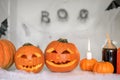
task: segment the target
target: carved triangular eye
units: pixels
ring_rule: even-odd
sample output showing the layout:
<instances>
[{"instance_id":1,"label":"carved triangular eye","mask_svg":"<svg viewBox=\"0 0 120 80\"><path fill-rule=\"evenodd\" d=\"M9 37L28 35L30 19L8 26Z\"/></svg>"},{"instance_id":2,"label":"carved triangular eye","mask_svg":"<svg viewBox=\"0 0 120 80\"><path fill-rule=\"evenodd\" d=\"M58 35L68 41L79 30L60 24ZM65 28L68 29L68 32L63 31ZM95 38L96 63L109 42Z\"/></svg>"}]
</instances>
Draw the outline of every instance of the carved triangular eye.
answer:
<instances>
[{"instance_id":1,"label":"carved triangular eye","mask_svg":"<svg viewBox=\"0 0 120 80\"><path fill-rule=\"evenodd\" d=\"M57 53L57 51L55 50L53 50L52 53Z\"/></svg>"},{"instance_id":2,"label":"carved triangular eye","mask_svg":"<svg viewBox=\"0 0 120 80\"><path fill-rule=\"evenodd\" d=\"M57 53L57 51L53 48L48 49L46 52L49 53Z\"/></svg>"},{"instance_id":3,"label":"carved triangular eye","mask_svg":"<svg viewBox=\"0 0 120 80\"><path fill-rule=\"evenodd\" d=\"M69 54L71 53L67 50L66 50L61 53L63 54Z\"/></svg>"},{"instance_id":4,"label":"carved triangular eye","mask_svg":"<svg viewBox=\"0 0 120 80\"><path fill-rule=\"evenodd\" d=\"M22 55L21 58L27 58L27 56L26 55Z\"/></svg>"},{"instance_id":5,"label":"carved triangular eye","mask_svg":"<svg viewBox=\"0 0 120 80\"><path fill-rule=\"evenodd\" d=\"M38 57L34 54L33 53L32 58L35 58Z\"/></svg>"}]
</instances>

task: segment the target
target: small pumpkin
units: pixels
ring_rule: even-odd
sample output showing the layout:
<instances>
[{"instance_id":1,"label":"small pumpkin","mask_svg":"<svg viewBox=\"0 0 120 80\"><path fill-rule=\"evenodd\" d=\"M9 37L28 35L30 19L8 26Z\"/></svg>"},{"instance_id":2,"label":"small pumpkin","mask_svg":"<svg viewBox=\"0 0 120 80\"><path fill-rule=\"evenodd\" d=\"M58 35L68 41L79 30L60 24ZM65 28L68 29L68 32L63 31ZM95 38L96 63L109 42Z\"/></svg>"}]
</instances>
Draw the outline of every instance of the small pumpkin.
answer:
<instances>
[{"instance_id":1,"label":"small pumpkin","mask_svg":"<svg viewBox=\"0 0 120 80\"><path fill-rule=\"evenodd\" d=\"M90 59L85 58L81 60L80 63L80 68L85 71L92 71L94 66L97 61L97 60L93 58L91 59Z\"/></svg>"},{"instance_id":2,"label":"small pumpkin","mask_svg":"<svg viewBox=\"0 0 120 80\"><path fill-rule=\"evenodd\" d=\"M64 39L60 38L60 39L53 41L50 43L48 45L45 51L45 60L46 66L47 66L49 70L56 72L64 72L71 71L78 65L80 57L80 54L78 50L74 44L72 43L70 43L66 40L68 39Z\"/></svg>"},{"instance_id":3,"label":"small pumpkin","mask_svg":"<svg viewBox=\"0 0 120 80\"><path fill-rule=\"evenodd\" d=\"M90 51L90 40L88 40L88 48L87 57L82 59L80 62L80 68L85 71L92 71L94 66L94 64L98 61L94 58L92 58L92 53Z\"/></svg>"},{"instance_id":4,"label":"small pumpkin","mask_svg":"<svg viewBox=\"0 0 120 80\"><path fill-rule=\"evenodd\" d=\"M0 67L4 69L7 69L12 66L12 65L14 61L14 55L16 51L16 49L13 43L10 41L6 39L1 39L0 42Z\"/></svg>"},{"instance_id":5,"label":"small pumpkin","mask_svg":"<svg viewBox=\"0 0 120 80\"><path fill-rule=\"evenodd\" d=\"M40 72L43 68L44 64L44 57L43 53L40 48L37 47L29 43L25 44L17 50L16 54L15 55L15 64L16 68L20 70L24 70L28 72L32 72L36 73Z\"/></svg>"},{"instance_id":6,"label":"small pumpkin","mask_svg":"<svg viewBox=\"0 0 120 80\"><path fill-rule=\"evenodd\" d=\"M114 68L112 64L113 63L107 62L98 62L94 65L93 70L93 72L100 73L113 73L114 72Z\"/></svg>"}]
</instances>

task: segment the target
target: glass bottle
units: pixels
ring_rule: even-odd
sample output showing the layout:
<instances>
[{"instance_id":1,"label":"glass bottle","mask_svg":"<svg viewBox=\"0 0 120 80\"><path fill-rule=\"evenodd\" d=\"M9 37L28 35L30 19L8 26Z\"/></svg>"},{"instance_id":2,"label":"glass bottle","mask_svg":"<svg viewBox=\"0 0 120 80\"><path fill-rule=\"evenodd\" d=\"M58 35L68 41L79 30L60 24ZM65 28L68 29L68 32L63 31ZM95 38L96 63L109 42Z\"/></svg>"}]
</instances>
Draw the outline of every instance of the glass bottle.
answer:
<instances>
[{"instance_id":1,"label":"glass bottle","mask_svg":"<svg viewBox=\"0 0 120 80\"><path fill-rule=\"evenodd\" d=\"M114 73L116 73L116 69L117 61L117 48L110 39L108 39L106 44L105 45L102 50L102 59L103 61L107 61L112 63L114 67Z\"/></svg>"}]
</instances>

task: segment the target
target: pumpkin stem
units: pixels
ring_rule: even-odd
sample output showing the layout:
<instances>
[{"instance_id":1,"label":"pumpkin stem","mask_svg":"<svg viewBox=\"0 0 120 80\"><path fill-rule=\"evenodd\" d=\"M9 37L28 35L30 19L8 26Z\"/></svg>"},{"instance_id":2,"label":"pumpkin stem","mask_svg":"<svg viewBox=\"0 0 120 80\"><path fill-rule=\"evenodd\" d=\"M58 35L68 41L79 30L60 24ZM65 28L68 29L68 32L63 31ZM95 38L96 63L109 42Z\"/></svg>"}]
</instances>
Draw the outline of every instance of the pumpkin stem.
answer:
<instances>
[{"instance_id":1,"label":"pumpkin stem","mask_svg":"<svg viewBox=\"0 0 120 80\"><path fill-rule=\"evenodd\" d=\"M26 43L22 46L31 46L34 45L30 43Z\"/></svg>"},{"instance_id":2,"label":"pumpkin stem","mask_svg":"<svg viewBox=\"0 0 120 80\"><path fill-rule=\"evenodd\" d=\"M61 38L57 40L60 42L67 43L68 43L67 39Z\"/></svg>"}]
</instances>

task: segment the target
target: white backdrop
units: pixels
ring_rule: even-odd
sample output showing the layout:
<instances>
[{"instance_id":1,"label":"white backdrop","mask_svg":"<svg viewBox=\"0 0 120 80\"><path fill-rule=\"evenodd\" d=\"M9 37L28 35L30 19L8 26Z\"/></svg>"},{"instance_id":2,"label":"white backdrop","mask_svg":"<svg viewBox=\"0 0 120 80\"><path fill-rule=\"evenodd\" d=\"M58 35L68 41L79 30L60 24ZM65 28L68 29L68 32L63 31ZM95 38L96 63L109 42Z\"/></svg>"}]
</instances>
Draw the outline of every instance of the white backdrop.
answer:
<instances>
[{"instance_id":1,"label":"white backdrop","mask_svg":"<svg viewBox=\"0 0 120 80\"><path fill-rule=\"evenodd\" d=\"M91 42L91 49L94 57L98 59L99 60L101 60L101 50L104 43L106 39L106 33L109 33L112 40L116 41L117 42L116 46L119 47L120 35L118 35L120 32L119 33L120 27L119 28L120 22L119 24L120 16L120 9L114 9L109 11L105 11L105 10L111 2L113 0L91 0L93 1L87 0L11 0L11 10L10 15L11 25L11 29L9 32L9 37L15 44L17 48L24 44L26 42L30 42L34 44L35 45L40 46L40 47L44 52L44 50L49 42L53 40L56 40L61 37L66 38L69 40L67 41L74 43L78 48L81 54L81 58L85 57L87 49L87 39L90 38ZM59 21L58 18L57 11L62 8L63 9L65 9L68 14L68 20L66 21ZM51 21L49 24L44 25L41 23L41 19L42 11L46 11L49 12L49 17ZM81 9L87 9L89 13L87 18L86 21L79 20L78 17Z\"/></svg>"},{"instance_id":2,"label":"white backdrop","mask_svg":"<svg viewBox=\"0 0 120 80\"><path fill-rule=\"evenodd\" d=\"M4 19L8 18L8 12L9 14L8 7L8 0L0 0L0 24Z\"/></svg>"}]
</instances>

